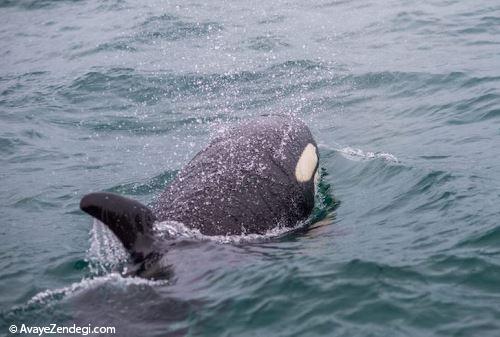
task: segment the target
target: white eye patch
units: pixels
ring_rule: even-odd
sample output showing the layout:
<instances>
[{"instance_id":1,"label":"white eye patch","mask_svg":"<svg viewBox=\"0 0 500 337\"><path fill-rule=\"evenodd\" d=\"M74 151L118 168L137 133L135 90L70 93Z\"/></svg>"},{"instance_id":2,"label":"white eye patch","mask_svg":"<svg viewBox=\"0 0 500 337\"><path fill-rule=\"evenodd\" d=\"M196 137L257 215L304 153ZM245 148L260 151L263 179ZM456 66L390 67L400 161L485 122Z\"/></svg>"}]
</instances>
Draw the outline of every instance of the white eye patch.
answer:
<instances>
[{"instance_id":1,"label":"white eye patch","mask_svg":"<svg viewBox=\"0 0 500 337\"><path fill-rule=\"evenodd\" d=\"M313 144L309 143L304 149L296 165L295 172L295 176L298 182L306 182L310 180L313 176L316 167L318 162L318 157L316 152L316 148Z\"/></svg>"}]
</instances>

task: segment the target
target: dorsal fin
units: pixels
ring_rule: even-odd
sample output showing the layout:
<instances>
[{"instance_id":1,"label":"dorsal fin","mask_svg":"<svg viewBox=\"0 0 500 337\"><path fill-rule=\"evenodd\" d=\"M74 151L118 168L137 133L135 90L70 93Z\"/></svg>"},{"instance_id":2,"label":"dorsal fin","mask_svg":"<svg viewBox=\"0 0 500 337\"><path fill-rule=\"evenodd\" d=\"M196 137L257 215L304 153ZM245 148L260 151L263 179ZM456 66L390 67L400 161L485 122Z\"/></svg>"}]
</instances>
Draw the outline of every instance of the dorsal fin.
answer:
<instances>
[{"instance_id":1,"label":"dorsal fin","mask_svg":"<svg viewBox=\"0 0 500 337\"><path fill-rule=\"evenodd\" d=\"M156 217L148 207L135 200L124 197L116 194L104 192L86 194L81 200L80 208L85 212L99 220L110 228L131 255L133 260L137 262L143 260L146 256L152 252L154 241L152 227Z\"/></svg>"}]
</instances>

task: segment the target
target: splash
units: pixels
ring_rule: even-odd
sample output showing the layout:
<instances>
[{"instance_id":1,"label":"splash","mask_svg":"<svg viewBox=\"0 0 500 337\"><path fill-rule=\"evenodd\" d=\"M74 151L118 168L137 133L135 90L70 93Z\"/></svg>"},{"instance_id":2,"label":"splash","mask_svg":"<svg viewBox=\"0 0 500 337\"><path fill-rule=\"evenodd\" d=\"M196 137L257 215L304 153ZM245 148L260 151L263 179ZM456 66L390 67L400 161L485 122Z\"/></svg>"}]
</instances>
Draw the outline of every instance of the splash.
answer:
<instances>
[{"instance_id":1,"label":"splash","mask_svg":"<svg viewBox=\"0 0 500 337\"><path fill-rule=\"evenodd\" d=\"M87 253L87 259L89 262L90 270L93 275L97 275L110 270L110 268L118 265L122 262L127 260L128 255L123 246L109 229L101 222L96 219L95 218L90 233L90 247Z\"/></svg>"},{"instance_id":2,"label":"splash","mask_svg":"<svg viewBox=\"0 0 500 337\"><path fill-rule=\"evenodd\" d=\"M179 239L187 239L201 241L210 241L222 244L231 244L246 243L264 241L278 237L306 226L308 221L300 222L294 227L287 227L278 225L262 234L248 234L244 233L236 235L219 235L211 236L202 234L198 229L192 229L179 222L173 221L163 221L155 224L155 230L158 234L159 237Z\"/></svg>"},{"instance_id":3,"label":"splash","mask_svg":"<svg viewBox=\"0 0 500 337\"><path fill-rule=\"evenodd\" d=\"M366 152L360 149L348 147L345 147L337 150L341 155L348 159L356 161L363 161L377 159L381 159L385 161L394 163L398 163L400 161L395 156L389 153L383 152Z\"/></svg>"},{"instance_id":4,"label":"splash","mask_svg":"<svg viewBox=\"0 0 500 337\"><path fill-rule=\"evenodd\" d=\"M376 152L364 151L358 148L348 147L350 146L342 147L340 146L336 147L332 147L328 145L322 144L318 144L322 148L340 153L344 158L354 161L368 161L373 160L380 159L387 162L394 163L398 163L400 162L397 157L390 153L384 152Z\"/></svg>"}]
</instances>

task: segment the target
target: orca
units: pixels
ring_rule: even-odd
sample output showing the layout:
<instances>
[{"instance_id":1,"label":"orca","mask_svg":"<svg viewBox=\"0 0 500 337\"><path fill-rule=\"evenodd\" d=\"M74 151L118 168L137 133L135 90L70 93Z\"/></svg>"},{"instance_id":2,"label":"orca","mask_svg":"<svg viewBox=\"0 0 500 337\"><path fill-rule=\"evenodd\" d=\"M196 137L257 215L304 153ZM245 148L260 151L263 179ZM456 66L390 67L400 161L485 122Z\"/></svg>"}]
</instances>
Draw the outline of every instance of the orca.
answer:
<instances>
[{"instance_id":1,"label":"orca","mask_svg":"<svg viewBox=\"0 0 500 337\"><path fill-rule=\"evenodd\" d=\"M245 121L218 133L211 142L190 161L149 207L139 202L113 193L101 192L87 194L81 200L79 208L108 226L130 254L133 263L138 265L134 273L142 276L153 275L145 270L161 257L161 252L166 249L165 239L156 236L153 227L154 222L175 221L206 236L227 235L263 234L278 226L291 228L308 218L314 208L315 186L318 174L319 156L316 143L309 128L299 118L281 115L260 117Z\"/></svg>"}]
</instances>

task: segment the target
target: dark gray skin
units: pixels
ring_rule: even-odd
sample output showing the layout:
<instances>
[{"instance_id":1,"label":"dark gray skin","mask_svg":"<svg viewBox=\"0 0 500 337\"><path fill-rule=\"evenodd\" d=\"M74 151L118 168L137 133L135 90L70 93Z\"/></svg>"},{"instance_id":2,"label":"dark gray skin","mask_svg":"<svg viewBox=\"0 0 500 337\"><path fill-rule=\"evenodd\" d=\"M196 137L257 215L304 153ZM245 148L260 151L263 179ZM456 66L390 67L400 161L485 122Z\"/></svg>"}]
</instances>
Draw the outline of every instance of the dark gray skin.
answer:
<instances>
[{"instance_id":1,"label":"dark gray skin","mask_svg":"<svg viewBox=\"0 0 500 337\"><path fill-rule=\"evenodd\" d=\"M314 153L318 159L316 144L308 127L298 119L284 116L259 117L240 124L220 134L206 148L201 151L182 169L174 180L157 199L151 209L134 200L110 193L101 192L88 194L82 198L80 206L82 210L106 224L120 240L131 255L133 262L138 265L134 273L144 276L150 275L146 270L162 257L160 253L169 247L168 241L156 239L152 228L154 221L177 221L192 229L196 229L205 235L261 234L278 226L293 227L310 215L314 205L314 175L318 168L317 163L308 181L299 181L296 175L297 164L305 148L311 143L314 147Z\"/></svg>"}]
</instances>

